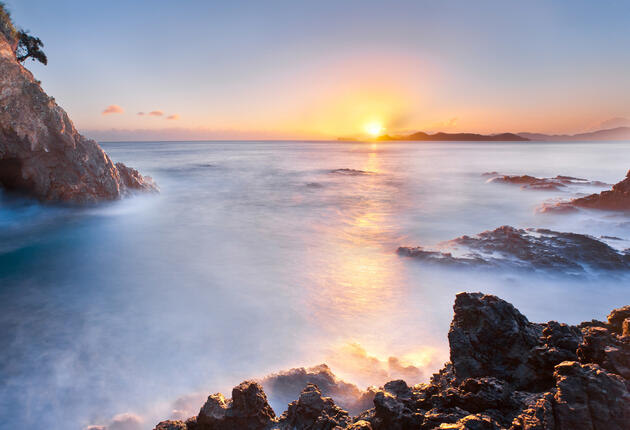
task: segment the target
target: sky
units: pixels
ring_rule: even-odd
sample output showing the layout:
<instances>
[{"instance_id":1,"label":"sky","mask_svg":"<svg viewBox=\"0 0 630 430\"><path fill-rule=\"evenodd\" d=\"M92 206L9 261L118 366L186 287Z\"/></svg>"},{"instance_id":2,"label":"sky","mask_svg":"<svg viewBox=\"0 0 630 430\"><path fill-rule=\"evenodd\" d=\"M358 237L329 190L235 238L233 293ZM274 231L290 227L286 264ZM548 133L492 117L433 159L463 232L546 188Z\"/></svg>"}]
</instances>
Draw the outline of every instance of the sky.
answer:
<instances>
[{"instance_id":1,"label":"sky","mask_svg":"<svg viewBox=\"0 0 630 430\"><path fill-rule=\"evenodd\" d=\"M80 132L100 140L257 139L325 139L361 135L372 130L392 134L414 131L478 132L483 133L514 132L574 133L594 130L602 124L623 124L630 115L630 33L627 29L630 1L420 1L321 0L211 1L191 0L167 1L5 0L16 24L42 39L50 62L45 66L30 61L26 64L47 91L67 111Z\"/></svg>"}]
</instances>

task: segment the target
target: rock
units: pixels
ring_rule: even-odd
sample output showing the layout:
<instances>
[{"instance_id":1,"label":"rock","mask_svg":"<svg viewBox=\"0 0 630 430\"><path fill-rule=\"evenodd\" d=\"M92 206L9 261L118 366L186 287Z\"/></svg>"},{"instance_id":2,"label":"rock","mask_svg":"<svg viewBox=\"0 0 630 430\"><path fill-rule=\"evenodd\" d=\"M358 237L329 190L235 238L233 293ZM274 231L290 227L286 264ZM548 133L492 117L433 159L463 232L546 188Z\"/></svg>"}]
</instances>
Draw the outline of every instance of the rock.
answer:
<instances>
[{"instance_id":1,"label":"rock","mask_svg":"<svg viewBox=\"0 0 630 430\"><path fill-rule=\"evenodd\" d=\"M267 402L267 398L262 388L258 383L251 381L245 381L232 390L232 398L227 401L221 393L209 396L207 401L202 407L197 418L197 430L263 430L272 423L275 417L275 413Z\"/></svg>"},{"instance_id":2,"label":"rock","mask_svg":"<svg viewBox=\"0 0 630 430\"><path fill-rule=\"evenodd\" d=\"M575 362L564 362L556 366L555 374L557 391L554 397L554 409L556 428L561 429L592 429L627 430L630 422L630 396L623 379L617 375L610 374L593 364L582 364Z\"/></svg>"},{"instance_id":3,"label":"rock","mask_svg":"<svg viewBox=\"0 0 630 430\"><path fill-rule=\"evenodd\" d=\"M341 168L339 169L331 170L330 173L335 174L346 175L351 176L370 175L376 173L374 172L361 170L346 168Z\"/></svg>"},{"instance_id":4,"label":"rock","mask_svg":"<svg viewBox=\"0 0 630 430\"><path fill-rule=\"evenodd\" d=\"M433 264L474 268L495 268L529 270L560 270L572 273L582 273L588 268L607 270L630 270L630 255L616 250L603 241L587 235L558 232L546 229L519 229L509 226L503 226L491 231L486 231L473 236L463 236L440 244L437 250L430 250L420 247L401 247L397 249L398 254Z\"/></svg>"},{"instance_id":5,"label":"rock","mask_svg":"<svg viewBox=\"0 0 630 430\"><path fill-rule=\"evenodd\" d=\"M359 420L354 423L349 425L347 428L349 430L371 430L373 429L371 423L368 421L363 420Z\"/></svg>"},{"instance_id":6,"label":"rock","mask_svg":"<svg viewBox=\"0 0 630 430\"><path fill-rule=\"evenodd\" d=\"M612 331L613 331L619 334L623 333L623 324L626 319L630 318L630 305L614 310L608 315L607 319Z\"/></svg>"},{"instance_id":7,"label":"rock","mask_svg":"<svg viewBox=\"0 0 630 430\"><path fill-rule=\"evenodd\" d=\"M336 406L332 399L328 397L323 397L318 387L313 384L308 384L301 393L298 400L289 404L287 410L279 419L280 428L285 429L328 430L338 427L345 428L351 422L347 412Z\"/></svg>"},{"instance_id":8,"label":"rock","mask_svg":"<svg viewBox=\"0 0 630 430\"><path fill-rule=\"evenodd\" d=\"M581 363L594 363L611 372L622 376L627 379L630 379L630 340L619 337L613 332L601 327L588 327L583 330L583 341L577 349L577 355Z\"/></svg>"},{"instance_id":9,"label":"rock","mask_svg":"<svg viewBox=\"0 0 630 430\"><path fill-rule=\"evenodd\" d=\"M159 423L154 429L155 430L188 430L185 422L181 421L175 421L167 420L169 421L164 421Z\"/></svg>"},{"instance_id":10,"label":"rock","mask_svg":"<svg viewBox=\"0 0 630 430\"><path fill-rule=\"evenodd\" d=\"M117 199L134 191L156 191L157 187L149 177L144 177L134 170L121 163L114 164L96 142L80 135L64 110L60 107L46 94L30 72L17 61L11 45L0 31L0 186L8 190L17 191L47 202L90 203Z\"/></svg>"},{"instance_id":11,"label":"rock","mask_svg":"<svg viewBox=\"0 0 630 430\"><path fill-rule=\"evenodd\" d=\"M611 190L572 200L571 203L573 206L587 208L620 211L630 211L630 171L628 172L625 179L614 185Z\"/></svg>"},{"instance_id":12,"label":"rock","mask_svg":"<svg viewBox=\"0 0 630 430\"><path fill-rule=\"evenodd\" d=\"M495 172L490 173L485 173L481 176L493 176L486 182L496 183L500 183L520 185L522 189L541 190L559 190L565 188L570 185L580 185L603 186L608 185L599 181L590 181L586 179L560 175L553 178L540 178L527 175L501 175Z\"/></svg>"},{"instance_id":13,"label":"rock","mask_svg":"<svg viewBox=\"0 0 630 430\"><path fill-rule=\"evenodd\" d=\"M441 424L438 429L465 430L501 430L501 427L489 417L485 415L479 414L469 415L452 424Z\"/></svg>"},{"instance_id":14,"label":"rock","mask_svg":"<svg viewBox=\"0 0 630 430\"><path fill-rule=\"evenodd\" d=\"M494 296L477 293L461 293L456 296L453 321L449 333L451 360L425 384L410 386L402 379L389 382L375 392L372 409L365 410L353 419L329 397L325 397L316 385L309 383L281 417L275 418L259 385L246 381L234 389L231 401L218 394L210 396L198 416L186 421L164 421L155 430L259 429L272 430L328 429L379 430L435 429L516 430L627 430L630 422L629 338L622 336L627 320L627 306L611 312L608 323L593 320L574 326L552 321L542 324L532 323L512 305ZM323 366L321 378L326 383L337 380L329 369ZM293 370L280 374L304 377L310 372Z\"/></svg>"},{"instance_id":15,"label":"rock","mask_svg":"<svg viewBox=\"0 0 630 430\"><path fill-rule=\"evenodd\" d=\"M603 191L598 194L592 194L587 196L553 204L545 204L540 208L540 212L567 212L574 211L578 208L618 211L630 211L630 171L628 171L625 179L612 186L612 190Z\"/></svg>"},{"instance_id":16,"label":"rock","mask_svg":"<svg viewBox=\"0 0 630 430\"><path fill-rule=\"evenodd\" d=\"M531 323L517 310L510 304L496 297L479 293L459 293L456 297L454 307L454 317L449 332L450 356L457 380L462 381L468 378L492 376L512 383L517 387L525 387L533 383L537 378L537 369L532 368L528 362L530 351L541 344L542 327Z\"/></svg>"}]
</instances>

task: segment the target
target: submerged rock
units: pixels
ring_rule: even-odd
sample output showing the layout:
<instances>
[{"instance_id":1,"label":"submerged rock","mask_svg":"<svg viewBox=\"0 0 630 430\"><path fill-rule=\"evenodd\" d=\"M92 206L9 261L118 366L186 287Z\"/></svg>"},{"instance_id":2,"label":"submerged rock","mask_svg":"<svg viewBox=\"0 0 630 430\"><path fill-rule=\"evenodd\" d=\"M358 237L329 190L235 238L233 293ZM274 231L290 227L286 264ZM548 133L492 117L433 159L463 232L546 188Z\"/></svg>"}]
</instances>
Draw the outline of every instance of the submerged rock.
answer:
<instances>
[{"instance_id":1,"label":"submerged rock","mask_svg":"<svg viewBox=\"0 0 630 430\"><path fill-rule=\"evenodd\" d=\"M482 176L491 176L486 182L496 183L500 183L520 185L522 189L541 190L559 190L565 188L569 185L579 185L602 186L609 185L599 181L590 181L586 179L560 175L552 178L540 178L527 175L502 175L495 172L483 173Z\"/></svg>"},{"instance_id":2,"label":"submerged rock","mask_svg":"<svg viewBox=\"0 0 630 430\"><path fill-rule=\"evenodd\" d=\"M135 190L144 191L158 190L151 178L142 176L139 172L120 163L114 164L95 141L87 139L78 133L65 111L55 103L54 99L46 94L30 72L17 61L13 48L0 31L0 187L28 194L43 201L81 203L87 203L117 199Z\"/></svg>"},{"instance_id":3,"label":"submerged rock","mask_svg":"<svg viewBox=\"0 0 630 430\"><path fill-rule=\"evenodd\" d=\"M630 310L630 305L613 311L606 322L592 321L573 326L552 321L541 324L531 322L512 305L495 296L478 293L461 293L456 296L453 321L449 333L452 360L433 376L430 383L408 386L403 380L391 381L376 391L372 407L352 418L330 398L323 396L317 385L308 382L297 400L290 403L286 412L278 418L273 414L259 385L252 382L245 382L234 389L231 401L219 394L210 396L198 415L186 421L165 421L157 425L156 430L262 429L293 430L402 430L407 429L508 430L628 430L630 421L630 379L622 360L630 355L630 339L623 335Z\"/></svg>"},{"instance_id":4,"label":"submerged rock","mask_svg":"<svg viewBox=\"0 0 630 430\"><path fill-rule=\"evenodd\" d=\"M434 264L465 267L489 267L532 270L541 269L549 269L573 272L581 272L588 268L608 270L630 270L630 255L616 250L604 242L591 236L580 234L558 232L546 229L519 229L509 226L503 226L491 231L486 231L474 236L463 236L440 244L438 249L426 249L422 247L401 247L397 249L398 254Z\"/></svg>"}]
</instances>

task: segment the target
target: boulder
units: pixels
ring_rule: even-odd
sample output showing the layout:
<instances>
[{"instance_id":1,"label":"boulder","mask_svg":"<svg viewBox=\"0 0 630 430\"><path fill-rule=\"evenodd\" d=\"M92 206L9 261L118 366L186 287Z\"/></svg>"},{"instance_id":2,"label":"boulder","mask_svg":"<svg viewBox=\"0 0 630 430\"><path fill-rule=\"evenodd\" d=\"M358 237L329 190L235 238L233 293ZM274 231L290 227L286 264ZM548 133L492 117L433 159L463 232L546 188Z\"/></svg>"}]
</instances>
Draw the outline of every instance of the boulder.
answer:
<instances>
[{"instance_id":1,"label":"boulder","mask_svg":"<svg viewBox=\"0 0 630 430\"><path fill-rule=\"evenodd\" d=\"M261 430L266 428L273 422L275 415L262 388L258 383L251 381L245 381L232 389L232 398L228 400L220 393L209 396L206 402L202 407L197 418L196 429L201 430Z\"/></svg>"}]
</instances>

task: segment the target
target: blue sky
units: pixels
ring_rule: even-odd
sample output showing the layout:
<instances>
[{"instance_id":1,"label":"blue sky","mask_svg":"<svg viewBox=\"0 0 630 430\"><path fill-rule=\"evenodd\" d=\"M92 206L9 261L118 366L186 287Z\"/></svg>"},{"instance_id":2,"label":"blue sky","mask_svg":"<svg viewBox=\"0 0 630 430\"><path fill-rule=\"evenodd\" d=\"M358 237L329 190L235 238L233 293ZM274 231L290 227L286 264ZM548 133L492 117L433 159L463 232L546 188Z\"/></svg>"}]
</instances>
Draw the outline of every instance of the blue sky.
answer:
<instances>
[{"instance_id":1,"label":"blue sky","mask_svg":"<svg viewBox=\"0 0 630 430\"><path fill-rule=\"evenodd\" d=\"M43 39L50 65L27 64L46 89L68 111L78 128L97 138L118 138L331 137L361 132L366 121L380 121L388 131L430 130L493 132L511 131L576 132L587 130L610 118L630 116L630 58L627 54L630 38L627 28L630 6L629 2L557 1L323 1L311 2L289 1L141 1L7 0L15 23ZM123 113L101 114L110 104L122 107ZM163 116L136 114L162 110Z\"/></svg>"}]
</instances>

